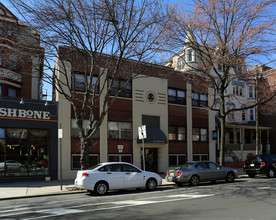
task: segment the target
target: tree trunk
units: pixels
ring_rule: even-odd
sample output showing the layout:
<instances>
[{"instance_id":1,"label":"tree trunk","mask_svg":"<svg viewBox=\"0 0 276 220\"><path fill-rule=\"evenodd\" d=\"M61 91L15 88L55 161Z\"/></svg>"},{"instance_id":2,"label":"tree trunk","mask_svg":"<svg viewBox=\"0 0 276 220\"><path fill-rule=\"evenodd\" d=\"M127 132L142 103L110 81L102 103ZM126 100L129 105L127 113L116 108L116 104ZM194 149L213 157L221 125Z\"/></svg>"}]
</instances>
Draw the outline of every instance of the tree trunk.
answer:
<instances>
[{"instance_id":1,"label":"tree trunk","mask_svg":"<svg viewBox=\"0 0 276 220\"><path fill-rule=\"evenodd\" d=\"M84 170L89 168L89 146L88 141L89 141L86 137L82 137L81 139L80 137L81 145L81 156L80 160L81 166L81 170Z\"/></svg>"},{"instance_id":2,"label":"tree trunk","mask_svg":"<svg viewBox=\"0 0 276 220\"><path fill-rule=\"evenodd\" d=\"M221 117L220 122L220 152L219 163L222 167L224 164L224 160L225 144L225 117Z\"/></svg>"}]
</instances>

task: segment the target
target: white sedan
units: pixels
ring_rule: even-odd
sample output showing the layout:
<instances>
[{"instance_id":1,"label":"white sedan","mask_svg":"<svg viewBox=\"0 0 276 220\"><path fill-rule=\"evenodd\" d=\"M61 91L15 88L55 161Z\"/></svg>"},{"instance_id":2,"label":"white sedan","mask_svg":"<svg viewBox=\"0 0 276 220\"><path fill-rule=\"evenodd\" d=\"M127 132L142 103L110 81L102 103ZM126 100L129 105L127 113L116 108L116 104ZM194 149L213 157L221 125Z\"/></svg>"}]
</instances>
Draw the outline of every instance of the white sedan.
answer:
<instances>
[{"instance_id":1,"label":"white sedan","mask_svg":"<svg viewBox=\"0 0 276 220\"><path fill-rule=\"evenodd\" d=\"M85 189L90 192L94 192L99 195L103 195L107 193L108 190L135 188L142 188L144 187L149 190L154 190L158 186L162 184L162 179L160 175L152 172L143 171L137 167L131 164L122 162L108 162L98 164L88 170L78 171L75 181L75 186L80 189Z\"/></svg>"}]
</instances>

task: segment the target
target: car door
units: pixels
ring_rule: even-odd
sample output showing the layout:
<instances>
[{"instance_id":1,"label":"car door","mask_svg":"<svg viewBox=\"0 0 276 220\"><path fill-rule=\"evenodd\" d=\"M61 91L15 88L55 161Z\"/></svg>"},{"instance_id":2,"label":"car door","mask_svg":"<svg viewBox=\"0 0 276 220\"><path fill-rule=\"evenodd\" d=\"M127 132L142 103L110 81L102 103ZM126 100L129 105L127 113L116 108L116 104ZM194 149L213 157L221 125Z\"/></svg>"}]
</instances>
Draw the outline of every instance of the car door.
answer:
<instances>
[{"instance_id":1,"label":"car door","mask_svg":"<svg viewBox=\"0 0 276 220\"><path fill-rule=\"evenodd\" d=\"M196 171L199 176L201 181L204 181L209 180L210 176L210 170L206 163L207 162L200 162L195 165L195 166L197 170L198 171Z\"/></svg>"},{"instance_id":2,"label":"car door","mask_svg":"<svg viewBox=\"0 0 276 220\"><path fill-rule=\"evenodd\" d=\"M218 164L212 162L208 162L208 165L210 169L210 173L212 180L215 180L224 179L226 175L225 171L222 170Z\"/></svg>"},{"instance_id":3,"label":"car door","mask_svg":"<svg viewBox=\"0 0 276 220\"><path fill-rule=\"evenodd\" d=\"M142 171L131 165L127 164L122 164L123 171L125 179L125 187L128 188L135 188L144 187L144 176L142 172Z\"/></svg>"},{"instance_id":4,"label":"car door","mask_svg":"<svg viewBox=\"0 0 276 220\"><path fill-rule=\"evenodd\" d=\"M125 188L125 176L124 172L122 172L121 168L121 164L108 164L110 165L106 165L105 172L105 179L108 183L109 185L109 189L121 189Z\"/></svg>"}]
</instances>

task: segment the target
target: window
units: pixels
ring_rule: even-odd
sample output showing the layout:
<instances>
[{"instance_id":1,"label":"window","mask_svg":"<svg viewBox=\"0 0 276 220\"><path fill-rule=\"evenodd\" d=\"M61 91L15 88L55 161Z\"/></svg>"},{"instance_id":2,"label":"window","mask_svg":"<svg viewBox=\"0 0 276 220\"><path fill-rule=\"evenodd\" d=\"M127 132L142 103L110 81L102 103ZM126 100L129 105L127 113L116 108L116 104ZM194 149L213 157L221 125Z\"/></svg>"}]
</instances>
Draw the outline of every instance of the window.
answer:
<instances>
[{"instance_id":1,"label":"window","mask_svg":"<svg viewBox=\"0 0 276 220\"><path fill-rule=\"evenodd\" d=\"M246 119L245 110L242 110L242 120L245 121Z\"/></svg>"},{"instance_id":2,"label":"window","mask_svg":"<svg viewBox=\"0 0 276 220\"><path fill-rule=\"evenodd\" d=\"M0 21L0 35L3 35L4 33L4 25L2 21Z\"/></svg>"},{"instance_id":3,"label":"window","mask_svg":"<svg viewBox=\"0 0 276 220\"><path fill-rule=\"evenodd\" d=\"M204 94L192 93L192 104L193 106L202 107L206 107L208 104L207 97L208 96Z\"/></svg>"},{"instance_id":4,"label":"window","mask_svg":"<svg viewBox=\"0 0 276 220\"><path fill-rule=\"evenodd\" d=\"M178 69L182 69L183 67L183 57L179 57L178 60L177 67Z\"/></svg>"},{"instance_id":5,"label":"window","mask_svg":"<svg viewBox=\"0 0 276 220\"><path fill-rule=\"evenodd\" d=\"M112 154L108 155L108 161L111 162L125 162L132 163L132 156L127 154Z\"/></svg>"},{"instance_id":6,"label":"window","mask_svg":"<svg viewBox=\"0 0 276 220\"><path fill-rule=\"evenodd\" d=\"M0 66L3 66L3 59L2 50L0 50Z\"/></svg>"},{"instance_id":7,"label":"window","mask_svg":"<svg viewBox=\"0 0 276 220\"><path fill-rule=\"evenodd\" d=\"M234 86L233 89L233 95L243 96L243 88L240 86Z\"/></svg>"},{"instance_id":8,"label":"window","mask_svg":"<svg viewBox=\"0 0 276 220\"><path fill-rule=\"evenodd\" d=\"M209 158L208 154L194 154L193 157L193 161L205 161L209 160Z\"/></svg>"},{"instance_id":9,"label":"window","mask_svg":"<svg viewBox=\"0 0 276 220\"><path fill-rule=\"evenodd\" d=\"M73 170L75 169L79 169L81 168L80 159L81 155L79 154L72 154L72 157L71 166ZM89 167L93 167L95 165L99 163L99 156L97 155L91 155L93 154L89 155Z\"/></svg>"},{"instance_id":10,"label":"window","mask_svg":"<svg viewBox=\"0 0 276 220\"><path fill-rule=\"evenodd\" d=\"M121 122L108 122L108 138L113 139L132 139L132 125L131 123Z\"/></svg>"},{"instance_id":11,"label":"window","mask_svg":"<svg viewBox=\"0 0 276 220\"><path fill-rule=\"evenodd\" d=\"M169 166L179 166L185 163L186 161L186 154L179 154L177 155L169 155Z\"/></svg>"},{"instance_id":12,"label":"window","mask_svg":"<svg viewBox=\"0 0 276 220\"><path fill-rule=\"evenodd\" d=\"M117 93L118 93L120 89L122 91L119 94L120 97L124 97L131 98L132 96L132 83L130 82L128 82L125 80L118 79L120 80L114 80L112 86L110 95L111 94L113 96L117 95Z\"/></svg>"},{"instance_id":13,"label":"window","mask_svg":"<svg viewBox=\"0 0 276 220\"><path fill-rule=\"evenodd\" d=\"M250 109L250 121L254 121L254 110L252 109Z\"/></svg>"},{"instance_id":14,"label":"window","mask_svg":"<svg viewBox=\"0 0 276 220\"><path fill-rule=\"evenodd\" d=\"M72 119L71 122L71 137L75 138L79 138L78 127L76 121L76 119ZM85 130L86 133L88 133L90 128L89 123L91 122L88 120L83 120L83 126ZM92 137L93 138L99 138L100 136L100 130L98 129L94 134Z\"/></svg>"},{"instance_id":15,"label":"window","mask_svg":"<svg viewBox=\"0 0 276 220\"><path fill-rule=\"evenodd\" d=\"M137 169L137 168L127 164L121 164L122 168L122 171L125 172L139 172L141 171Z\"/></svg>"},{"instance_id":16,"label":"window","mask_svg":"<svg viewBox=\"0 0 276 220\"><path fill-rule=\"evenodd\" d=\"M169 140L173 140L184 141L186 140L186 129L185 127L181 127L169 126Z\"/></svg>"},{"instance_id":17,"label":"window","mask_svg":"<svg viewBox=\"0 0 276 220\"><path fill-rule=\"evenodd\" d=\"M75 91L82 92L86 91L85 90L85 79L83 74L75 74ZM95 91L97 93L99 92L98 79L98 77L97 76L93 76L92 81L91 91ZM87 85L89 82L90 77L88 75L87 77ZM97 86L96 88L94 87Z\"/></svg>"},{"instance_id":18,"label":"window","mask_svg":"<svg viewBox=\"0 0 276 220\"><path fill-rule=\"evenodd\" d=\"M240 132L237 132L237 144L238 144L242 143L240 141Z\"/></svg>"},{"instance_id":19,"label":"window","mask_svg":"<svg viewBox=\"0 0 276 220\"><path fill-rule=\"evenodd\" d=\"M17 70L18 60L16 55L14 54L10 54L9 57L9 68L12 70Z\"/></svg>"},{"instance_id":20,"label":"window","mask_svg":"<svg viewBox=\"0 0 276 220\"><path fill-rule=\"evenodd\" d=\"M187 60L188 62L192 62L192 49L188 49L187 52Z\"/></svg>"},{"instance_id":21,"label":"window","mask_svg":"<svg viewBox=\"0 0 276 220\"><path fill-rule=\"evenodd\" d=\"M235 132L231 131L229 133L229 143L232 143L233 145L234 141L234 133Z\"/></svg>"},{"instance_id":22,"label":"window","mask_svg":"<svg viewBox=\"0 0 276 220\"><path fill-rule=\"evenodd\" d=\"M142 115L142 124L148 126L146 127L151 127L160 128L160 117L158 116L154 116Z\"/></svg>"},{"instance_id":23,"label":"window","mask_svg":"<svg viewBox=\"0 0 276 220\"><path fill-rule=\"evenodd\" d=\"M249 98L254 98L254 87L253 86L249 86Z\"/></svg>"},{"instance_id":24,"label":"window","mask_svg":"<svg viewBox=\"0 0 276 220\"><path fill-rule=\"evenodd\" d=\"M8 24L8 36L11 37L13 36L13 25L12 24Z\"/></svg>"},{"instance_id":25,"label":"window","mask_svg":"<svg viewBox=\"0 0 276 220\"><path fill-rule=\"evenodd\" d=\"M168 102L171 103L183 105L187 104L186 103L186 92L184 90L172 89L168 89Z\"/></svg>"},{"instance_id":26,"label":"window","mask_svg":"<svg viewBox=\"0 0 276 220\"><path fill-rule=\"evenodd\" d=\"M2 96L2 85L0 85L0 96Z\"/></svg>"},{"instance_id":27,"label":"window","mask_svg":"<svg viewBox=\"0 0 276 220\"><path fill-rule=\"evenodd\" d=\"M11 97L17 97L17 89L15 88L9 87L8 90L8 96Z\"/></svg>"},{"instance_id":28,"label":"window","mask_svg":"<svg viewBox=\"0 0 276 220\"><path fill-rule=\"evenodd\" d=\"M208 141L208 133L207 129L203 128L193 128L192 131L192 135L193 141Z\"/></svg>"}]
</instances>

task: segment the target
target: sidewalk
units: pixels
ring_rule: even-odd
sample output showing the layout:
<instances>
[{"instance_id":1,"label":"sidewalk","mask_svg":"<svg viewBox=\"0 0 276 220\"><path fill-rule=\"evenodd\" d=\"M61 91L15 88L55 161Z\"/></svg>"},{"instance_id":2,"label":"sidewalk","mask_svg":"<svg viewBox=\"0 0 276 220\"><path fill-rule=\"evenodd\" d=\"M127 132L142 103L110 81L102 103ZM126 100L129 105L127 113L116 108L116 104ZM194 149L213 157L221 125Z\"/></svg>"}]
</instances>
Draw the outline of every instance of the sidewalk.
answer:
<instances>
[{"instance_id":1,"label":"sidewalk","mask_svg":"<svg viewBox=\"0 0 276 220\"><path fill-rule=\"evenodd\" d=\"M64 180L63 182L62 189L59 181L44 181L24 182L10 183L0 184L0 200L19 198L26 197L30 197L39 196L64 194L75 193L85 193L88 191L84 190L79 190L75 188L74 184L74 180ZM162 185L172 185L175 183L168 182L166 181L165 176L166 175L162 175L163 178ZM243 170L244 169L237 169L239 174L239 178L241 178L245 176Z\"/></svg>"}]
</instances>

